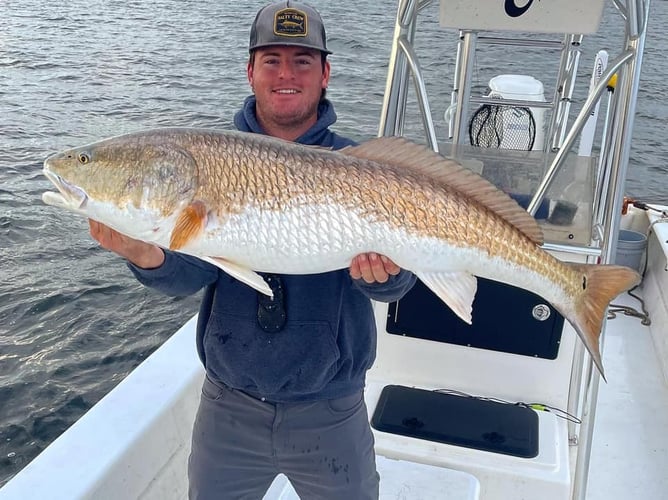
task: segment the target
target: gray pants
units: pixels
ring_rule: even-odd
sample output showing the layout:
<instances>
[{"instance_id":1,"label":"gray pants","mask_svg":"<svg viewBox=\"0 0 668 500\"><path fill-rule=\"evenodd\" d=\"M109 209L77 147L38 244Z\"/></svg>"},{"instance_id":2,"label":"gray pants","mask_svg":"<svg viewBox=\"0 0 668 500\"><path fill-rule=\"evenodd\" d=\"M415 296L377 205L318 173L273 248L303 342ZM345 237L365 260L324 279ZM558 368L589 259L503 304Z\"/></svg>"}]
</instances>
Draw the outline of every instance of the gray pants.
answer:
<instances>
[{"instance_id":1,"label":"gray pants","mask_svg":"<svg viewBox=\"0 0 668 500\"><path fill-rule=\"evenodd\" d=\"M379 478L375 465L374 444L362 391L354 395L332 400L303 403L271 403L263 402L244 393L214 383L207 377L203 385L201 399L193 430L192 449L189 461L189 500L210 500L237 499L260 500L278 473L285 474L302 500L320 499L335 500L374 500L378 498Z\"/></svg>"}]
</instances>

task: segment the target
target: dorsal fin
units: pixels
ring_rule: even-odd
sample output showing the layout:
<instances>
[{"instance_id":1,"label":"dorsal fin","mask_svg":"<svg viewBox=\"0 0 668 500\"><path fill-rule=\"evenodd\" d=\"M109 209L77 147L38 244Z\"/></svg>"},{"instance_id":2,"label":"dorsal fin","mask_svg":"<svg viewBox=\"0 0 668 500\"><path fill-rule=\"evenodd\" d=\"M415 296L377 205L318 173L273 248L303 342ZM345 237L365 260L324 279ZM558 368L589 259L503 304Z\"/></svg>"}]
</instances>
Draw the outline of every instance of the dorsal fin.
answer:
<instances>
[{"instance_id":1,"label":"dorsal fin","mask_svg":"<svg viewBox=\"0 0 668 500\"><path fill-rule=\"evenodd\" d=\"M445 158L427 147L410 141L402 137L380 137L366 142L358 146L351 146L338 150L344 154L411 171L419 175L427 177L438 183L452 188L484 205L518 229L537 244L543 244L543 234L535 219L514 200L487 180L456 162Z\"/></svg>"}]
</instances>

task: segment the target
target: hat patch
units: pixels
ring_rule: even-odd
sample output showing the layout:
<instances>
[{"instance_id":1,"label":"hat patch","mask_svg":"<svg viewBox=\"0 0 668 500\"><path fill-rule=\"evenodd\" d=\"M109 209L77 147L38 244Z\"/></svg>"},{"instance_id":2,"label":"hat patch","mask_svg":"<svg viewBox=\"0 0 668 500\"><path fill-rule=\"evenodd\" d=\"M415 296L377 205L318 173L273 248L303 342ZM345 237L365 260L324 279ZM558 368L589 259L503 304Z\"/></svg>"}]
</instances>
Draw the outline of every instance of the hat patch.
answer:
<instances>
[{"instance_id":1,"label":"hat patch","mask_svg":"<svg viewBox=\"0 0 668 500\"><path fill-rule=\"evenodd\" d=\"M296 37L306 37L308 33L307 26L307 16L305 12L292 8L288 8L276 12L274 19L274 34L279 36Z\"/></svg>"}]
</instances>

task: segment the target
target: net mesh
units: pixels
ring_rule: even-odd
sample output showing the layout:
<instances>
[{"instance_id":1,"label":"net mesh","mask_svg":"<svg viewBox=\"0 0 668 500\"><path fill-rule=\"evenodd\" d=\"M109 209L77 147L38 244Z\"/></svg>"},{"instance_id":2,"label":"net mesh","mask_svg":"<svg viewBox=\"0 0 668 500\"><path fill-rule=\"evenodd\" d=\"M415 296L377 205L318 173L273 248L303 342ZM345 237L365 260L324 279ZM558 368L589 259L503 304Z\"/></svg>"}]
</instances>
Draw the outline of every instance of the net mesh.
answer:
<instances>
[{"instance_id":1,"label":"net mesh","mask_svg":"<svg viewBox=\"0 0 668 500\"><path fill-rule=\"evenodd\" d=\"M532 150L536 134L536 124L531 110L526 107L518 107L499 105L483 105L475 112L470 121L469 128L469 133L471 145L479 147L521 150Z\"/></svg>"}]
</instances>

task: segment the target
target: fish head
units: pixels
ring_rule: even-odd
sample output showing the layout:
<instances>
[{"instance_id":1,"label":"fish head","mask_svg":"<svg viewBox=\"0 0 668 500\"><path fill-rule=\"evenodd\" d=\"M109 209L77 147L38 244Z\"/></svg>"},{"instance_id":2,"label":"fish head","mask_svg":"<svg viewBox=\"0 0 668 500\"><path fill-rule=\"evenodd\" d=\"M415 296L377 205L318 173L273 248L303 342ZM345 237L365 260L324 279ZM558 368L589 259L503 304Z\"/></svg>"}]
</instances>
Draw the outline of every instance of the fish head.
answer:
<instances>
[{"instance_id":1,"label":"fish head","mask_svg":"<svg viewBox=\"0 0 668 500\"><path fill-rule=\"evenodd\" d=\"M50 156L44 161L43 174L56 186L57 192L45 192L42 196L44 203L77 212L132 236L139 236L135 232L149 230L156 231L161 222L170 219L192 200L197 190L197 165L190 153L184 148L159 135L130 134L67 150Z\"/></svg>"}]
</instances>

